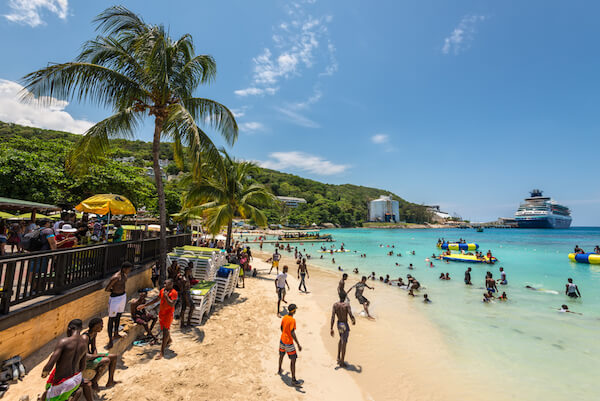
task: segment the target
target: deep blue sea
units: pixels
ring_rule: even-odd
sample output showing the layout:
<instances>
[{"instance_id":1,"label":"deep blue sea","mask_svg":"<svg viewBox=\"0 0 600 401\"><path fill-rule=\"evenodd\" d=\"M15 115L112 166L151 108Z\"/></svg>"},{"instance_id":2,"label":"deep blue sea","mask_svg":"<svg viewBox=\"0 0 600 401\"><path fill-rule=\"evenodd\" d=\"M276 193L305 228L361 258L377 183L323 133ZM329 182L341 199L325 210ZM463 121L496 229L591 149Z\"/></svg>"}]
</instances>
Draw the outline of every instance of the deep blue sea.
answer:
<instances>
[{"instance_id":1,"label":"deep blue sea","mask_svg":"<svg viewBox=\"0 0 600 401\"><path fill-rule=\"evenodd\" d=\"M340 229L323 231L334 236L336 249L342 244L352 252L334 254L335 265L330 254L319 260L318 244L300 246L312 255L311 262L329 269L341 267L352 276L352 269L357 268L365 275L373 271L382 276L388 274L393 278L410 274L418 279L434 303L421 310L440 330L461 367L488 372L493 386L510 388L511 399L582 400L600 400L600 388L595 384L600 374L600 266L569 262L568 255L576 244L589 252L600 243L600 228L578 228L563 230L487 229L480 233L472 229L423 230L389 229ZM442 237L451 240L464 239L478 244L485 254L489 248L500 261L494 265L435 261L433 269L425 259L440 253L435 243ZM508 285L498 287L507 293L509 301L484 304L482 300L485 272L490 271L498 278L500 265L507 271ZM579 287L583 298L574 300L564 295L565 285L570 276ZM464 286L464 271L471 266L473 286ZM581 315L558 312L562 303ZM438 280L441 272L450 273L451 281ZM406 297L406 291L398 289L398 297ZM377 309L377 299L373 296L373 309ZM525 289L527 284L538 290ZM415 270L407 269L411 262ZM395 256L387 256L391 249ZM367 258L359 257L366 252Z\"/></svg>"}]
</instances>

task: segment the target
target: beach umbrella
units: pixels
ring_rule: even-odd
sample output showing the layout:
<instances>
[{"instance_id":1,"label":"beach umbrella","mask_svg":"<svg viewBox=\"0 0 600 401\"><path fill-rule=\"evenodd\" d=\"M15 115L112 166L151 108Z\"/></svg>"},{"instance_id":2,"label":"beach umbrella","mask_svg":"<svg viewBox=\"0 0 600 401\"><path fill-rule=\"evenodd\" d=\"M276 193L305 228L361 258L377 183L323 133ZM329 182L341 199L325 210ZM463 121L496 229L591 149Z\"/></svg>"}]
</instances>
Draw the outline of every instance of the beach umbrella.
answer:
<instances>
[{"instance_id":1,"label":"beach umbrella","mask_svg":"<svg viewBox=\"0 0 600 401\"><path fill-rule=\"evenodd\" d=\"M132 203L125 197L121 195L111 194L98 194L86 199L76 206L75 209L80 212L94 213L100 215L107 215L107 228L110 224L110 215L129 215L136 214L136 210Z\"/></svg>"},{"instance_id":2,"label":"beach umbrella","mask_svg":"<svg viewBox=\"0 0 600 401\"><path fill-rule=\"evenodd\" d=\"M111 194L98 194L86 199L76 206L75 209L80 212L94 213L101 215L106 215L110 214L115 215L131 215L136 213L136 210L132 203L125 197L121 195Z\"/></svg>"}]
</instances>

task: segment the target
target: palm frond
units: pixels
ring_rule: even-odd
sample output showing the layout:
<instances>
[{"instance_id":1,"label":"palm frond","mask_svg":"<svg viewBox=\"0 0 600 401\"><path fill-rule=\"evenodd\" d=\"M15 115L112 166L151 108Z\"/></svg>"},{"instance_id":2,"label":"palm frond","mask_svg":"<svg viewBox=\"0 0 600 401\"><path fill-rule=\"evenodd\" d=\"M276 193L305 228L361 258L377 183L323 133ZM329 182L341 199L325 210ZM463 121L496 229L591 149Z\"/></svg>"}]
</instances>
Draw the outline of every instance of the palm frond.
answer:
<instances>
[{"instance_id":1,"label":"palm frond","mask_svg":"<svg viewBox=\"0 0 600 401\"><path fill-rule=\"evenodd\" d=\"M183 104L193 118L205 122L214 128L219 131L228 144L233 145L237 139L238 135L238 127L232 112L225 106L213 100L204 98L188 98L181 100Z\"/></svg>"}]
</instances>

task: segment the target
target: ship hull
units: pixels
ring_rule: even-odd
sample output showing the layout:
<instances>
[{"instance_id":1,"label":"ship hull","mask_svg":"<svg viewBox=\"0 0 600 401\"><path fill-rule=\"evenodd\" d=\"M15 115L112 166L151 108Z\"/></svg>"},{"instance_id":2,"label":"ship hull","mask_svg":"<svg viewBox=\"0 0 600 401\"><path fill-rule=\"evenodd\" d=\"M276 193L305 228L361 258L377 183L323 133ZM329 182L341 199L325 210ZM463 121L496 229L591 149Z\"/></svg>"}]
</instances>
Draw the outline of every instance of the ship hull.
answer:
<instances>
[{"instance_id":1,"label":"ship hull","mask_svg":"<svg viewBox=\"0 0 600 401\"><path fill-rule=\"evenodd\" d=\"M538 217L522 217L520 218L516 218L518 226L518 228L553 229L565 229L569 228L571 223L571 219L558 218L548 217L536 218Z\"/></svg>"}]
</instances>

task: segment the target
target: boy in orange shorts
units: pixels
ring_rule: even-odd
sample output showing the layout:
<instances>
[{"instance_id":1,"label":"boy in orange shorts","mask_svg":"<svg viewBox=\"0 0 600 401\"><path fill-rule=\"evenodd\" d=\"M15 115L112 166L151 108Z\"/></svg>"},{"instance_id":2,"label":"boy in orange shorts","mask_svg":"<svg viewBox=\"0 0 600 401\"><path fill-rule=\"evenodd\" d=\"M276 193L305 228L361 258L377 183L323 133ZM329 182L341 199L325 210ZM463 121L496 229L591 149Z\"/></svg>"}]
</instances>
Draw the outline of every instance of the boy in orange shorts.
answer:
<instances>
[{"instance_id":1,"label":"boy in orange shorts","mask_svg":"<svg viewBox=\"0 0 600 401\"><path fill-rule=\"evenodd\" d=\"M281 327L282 334L281 334L279 350L279 363L278 374L282 375L282 364L285 354L287 353L290 359L290 367L292 378L292 385L297 386L301 383L296 379L295 370L297 355L294 345L294 340L298 347L298 351L302 351L302 348L298 341L295 333L296 325L295 319L293 317L297 308L295 304L290 304L288 308L288 314L282 318Z\"/></svg>"},{"instance_id":2,"label":"boy in orange shorts","mask_svg":"<svg viewBox=\"0 0 600 401\"><path fill-rule=\"evenodd\" d=\"M173 287L173 280L168 278L165 282L164 288L160 290L159 296L146 304L138 306L138 311L156 303L160 300L159 319L159 324L163 335L160 354L155 359L160 359L164 357L164 352L166 348L172 341L170 337L170 327L174 317L175 305L178 297L178 293Z\"/></svg>"}]
</instances>

